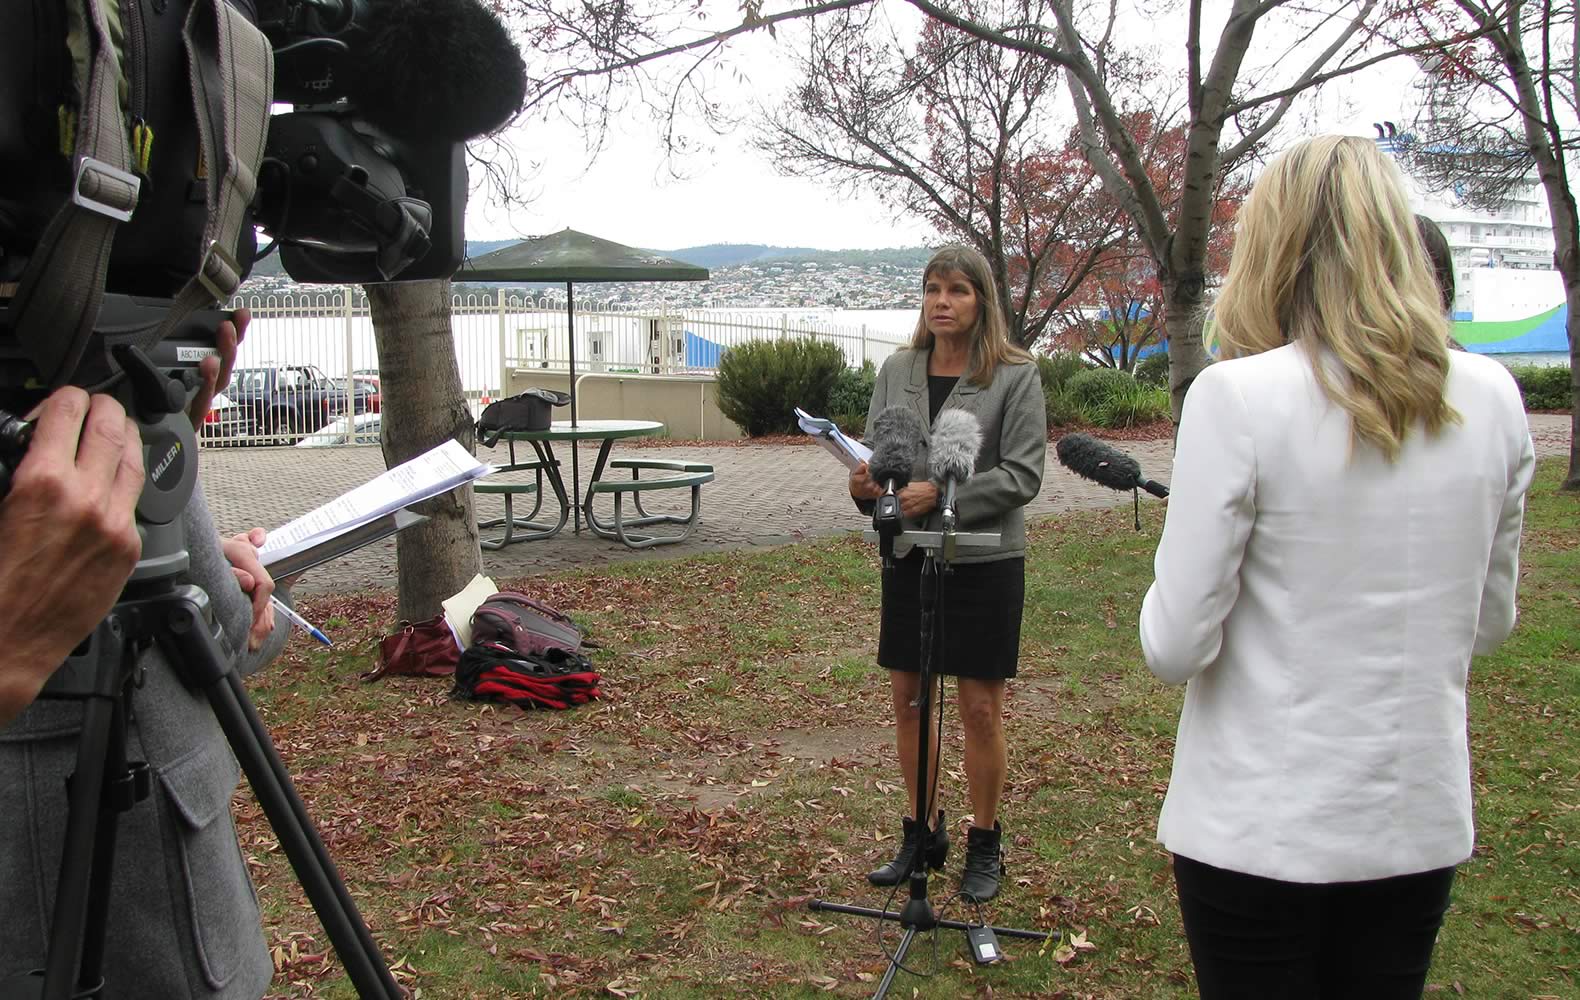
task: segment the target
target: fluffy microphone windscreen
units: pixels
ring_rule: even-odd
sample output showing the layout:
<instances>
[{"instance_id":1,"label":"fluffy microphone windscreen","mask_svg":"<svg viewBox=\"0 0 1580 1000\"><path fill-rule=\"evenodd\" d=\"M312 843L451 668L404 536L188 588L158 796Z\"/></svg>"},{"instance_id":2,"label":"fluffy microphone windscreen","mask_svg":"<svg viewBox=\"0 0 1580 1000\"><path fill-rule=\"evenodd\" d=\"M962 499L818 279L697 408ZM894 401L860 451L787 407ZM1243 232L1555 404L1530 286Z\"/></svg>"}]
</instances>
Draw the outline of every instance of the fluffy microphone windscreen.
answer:
<instances>
[{"instance_id":1,"label":"fluffy microphone windscreen","mask_svg":"<svg viewBox=\"0 0 1580 1000\"><path fill-rule=\"evenodd\" d=\"M522 107L526 89L526 70L521 56L505 25L478 0L369 0L368 38L347 52L345 89L348 97L372 123L401 138L416 142L465 141L491 132L508 122Z\"/></svg>"},{"instance_id":2,"label":"fluffy microphone windscreen","mask_svg":"<svg viewBox=\"0 0 1580 1000\"><path fill-rule=\"evenodd\" d=\"M1084 434L1077 433L1064 436L1056 443L1056 452L1059 462L1076 474L1105 486L1118 490L1130 490L1138 487L1142 479L1139 463L1133 458L1104 443Z\"/></svg>"},{"instance_id":3,"label":"fluffy microphone windscreen","mask_svg":"<svg viewBox=\"0 0 1580 1000\"><path fill-rule=\"evenodd\" d=\"M929 478L938 483L965 481L973 472L975 461L981 447L982 435L980 423L974 415L962 409L953 408L942 411L934 422L929 448Z\"/></svg>"},{"instance_id":4,"label":"fluffy microphone windscreen","mask_svg":"<svg viewBox=\"0 0 1580 1000\"><path fill-rule=\"evenodd\" d=\"M881 484L894 483L897 488L909 483L912 469L920 451L923 429L920 421L908 407L892 406L881 410L873 419L872 428L873 453L868 463L870 478Z\"/></svg>"}]
</instances>

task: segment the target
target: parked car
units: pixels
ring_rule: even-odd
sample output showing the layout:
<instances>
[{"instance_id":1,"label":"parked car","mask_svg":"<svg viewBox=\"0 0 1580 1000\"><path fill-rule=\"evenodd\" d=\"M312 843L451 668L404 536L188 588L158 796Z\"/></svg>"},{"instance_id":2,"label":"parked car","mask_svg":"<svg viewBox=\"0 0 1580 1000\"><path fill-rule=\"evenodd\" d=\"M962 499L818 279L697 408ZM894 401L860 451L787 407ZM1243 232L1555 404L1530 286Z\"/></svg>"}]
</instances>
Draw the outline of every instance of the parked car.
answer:
<instances>
[{"instance_id":1,"label":"parked car","mask_svg":"<svg viewBox=\"0 0 1580 1000\"><path fill-rule=\"evenodd\" d=\"M335 418L295 444L296 448L308 448L325 447L348 444L379 444L381 432L381 414L374 412L355 414L351 419L355 424L348 441L347 418L343 415Z\"/></svg>"},{"instance_id":2,"label":"parked car","mask_svg":"<svg viewBox=\"0 0 1580 1000\"><path fill-rule=\"evenodd\" d=\"M381 411L381 401L379 379L375 376L357 375L353 373L352 380L354 391L352 414L377 413ZM340 399L337 403L336 412L344 413L344 401L347 394L346 378L331 378L329 382Z\"/></svg>"},{"instance_id":3,"label":"parked car","mask_svg":"<svg viewBox=\"0 0 1580 1000\"><path fill-rule=\"evenodd\" d=\"M281 365L236 370L224 394L243 410L250 434L294 439L318 429L333 416L344 412L346 401L344 388L337 394L330 380L318 368L308 365Z\"/></svg>"},{"instance_id":4,"label":"parked car","mask_svg":"<svg viewBox=\"0 0 1580 1000\"><path fill-rule=\"evenodd\" d=\"M223 392L215 394L200 430L200 439L206 441L232 439L240 437L249 433L250 419L245 410L233 401Z\"/></svg>"}]
</instances>

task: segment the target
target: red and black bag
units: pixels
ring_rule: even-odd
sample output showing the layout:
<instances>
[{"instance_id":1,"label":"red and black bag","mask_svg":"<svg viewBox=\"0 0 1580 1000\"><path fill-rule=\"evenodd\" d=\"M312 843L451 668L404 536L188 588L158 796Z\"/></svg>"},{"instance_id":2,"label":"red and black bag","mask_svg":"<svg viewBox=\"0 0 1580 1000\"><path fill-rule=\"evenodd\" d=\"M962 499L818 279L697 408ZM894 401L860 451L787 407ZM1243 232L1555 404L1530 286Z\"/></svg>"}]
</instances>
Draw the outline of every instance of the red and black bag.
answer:
<instances>
[{"instance_id":1,"label":"red and black bag","mask_svg":"<svg viewBox=\"0 0 1580 1000\"><path fill-rule=\"evenodd\" d=\"M460 655L451 697L513 704L523 709L566 709L600 697L600 677L586 656L556 647L541 654L519 655L509 646L500 642L484 641L474 643Z\"/></svg>"},{"instance_id":2,"label":"red and black bag","mask_svg":"<svg viewBox=\"0 0 1580 1000\"><path fill-rule=\"evenodd\" d=\"M526 595L514 592L499 592L486 599L474 612L471 618L471 644L496 643L523 657L541 655L556 649L578 655L585 644L589 646L581 629L567 615Z\"/></svg>"}]
</instances>

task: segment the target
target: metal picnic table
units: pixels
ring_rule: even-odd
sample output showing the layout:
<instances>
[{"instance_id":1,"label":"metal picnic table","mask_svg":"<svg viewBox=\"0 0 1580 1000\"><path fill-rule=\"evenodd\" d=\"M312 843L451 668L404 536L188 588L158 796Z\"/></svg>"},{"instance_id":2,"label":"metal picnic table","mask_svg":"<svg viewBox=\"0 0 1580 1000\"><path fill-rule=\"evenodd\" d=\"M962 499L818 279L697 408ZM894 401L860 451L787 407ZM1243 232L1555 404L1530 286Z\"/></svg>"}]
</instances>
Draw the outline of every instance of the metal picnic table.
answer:
<instances>
[{"instance_id":1,"label":"metal picnic table","mask_svg":"<svg viewBox=\"0 0 1580 1000\"><path fill-rule=\"evenodd\" d=\"M479 483L476 488L481 492L504 493L506 505L505 516L480 524L481 529L504 526L503 536L482 541L485 549L496 549L513 542L554 537L574 514L574 531L579 533L584 519L597 530L591 507L595 489L603 475L613 443L618 439L654 435L664 432L662 422L643 420L595 419L574 422L554 421L547 430L502 432L500 438L509 448L509 464L500 468L499 473L530 471L536 475L536 487L521 483ZM581 487L573 478L572 490L567 492L553 446L555 442L568 443L573 450L579 441L601 441L597 458L584 494L579 494L574 508L568 498ZM552 524L534 520L542 504L545 478L561 507L557 522ZM537 499L533 510L523 518L515 517L511 503L513 493L537 492ZM515 450L516 442L530 443L534 450L536 461L518 462Z\"/></svg>"}]
</instances>

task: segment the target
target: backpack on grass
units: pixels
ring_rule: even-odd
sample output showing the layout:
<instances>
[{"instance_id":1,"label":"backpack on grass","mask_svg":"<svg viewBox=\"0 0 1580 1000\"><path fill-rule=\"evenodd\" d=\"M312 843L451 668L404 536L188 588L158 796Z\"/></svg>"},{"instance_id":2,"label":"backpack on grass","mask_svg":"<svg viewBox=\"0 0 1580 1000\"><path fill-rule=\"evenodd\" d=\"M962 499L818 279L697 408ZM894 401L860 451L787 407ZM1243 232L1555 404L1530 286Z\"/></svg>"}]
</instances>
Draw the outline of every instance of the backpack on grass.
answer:
<instances>
[{"instance_id":1,"label":"backpack on grass","mask_svg":"<svg viewBox=\"0 0 1580 1000\"><path fill-rule=\"evenodd\" d=\"M535 656L556 649L578 654L584 646L590 646L580 628L567 615L529 596L515 592L497 592L483 602L471 616L471 644L494 643L504 646L518 656Z\"/></svg>"},{"instance_id":2,"label":"backpack on grass","mask_svg":"<svg viewBox=\"0 0 1580 1000\"><path fill-rule=\"evenodd\" d=\"M525 709L542 708L565 709L599 697L600 677L582 648L595 645L587 641L581 629L565 614L529 596L515 592L497 592L482 603L471 616L471 644L459 655L452 697L509 703Z\"/></svg>"}]
</instances>

